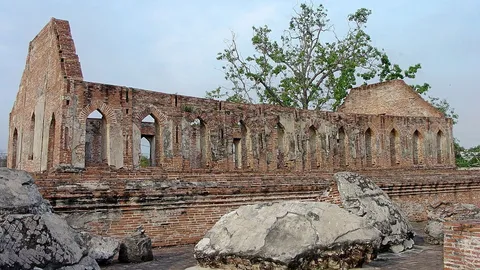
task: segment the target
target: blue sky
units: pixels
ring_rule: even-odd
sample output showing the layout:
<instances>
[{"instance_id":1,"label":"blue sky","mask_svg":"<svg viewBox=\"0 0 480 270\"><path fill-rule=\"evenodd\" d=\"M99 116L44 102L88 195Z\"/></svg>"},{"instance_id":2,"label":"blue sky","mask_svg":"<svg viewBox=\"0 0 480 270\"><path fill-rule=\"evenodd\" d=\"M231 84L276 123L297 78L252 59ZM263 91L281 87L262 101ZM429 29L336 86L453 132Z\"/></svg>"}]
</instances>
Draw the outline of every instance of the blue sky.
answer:
<instances>
[{"instance_id":1,"label":"blue sky","mask_svg":"<svg viewBox=\"0 0 480 270\"><path fill-rule=\"evenodd\" d=\"M69 20L85 80L90 81L130 86L164 92L195 96L204 96L205 92L225 83L221 69L222 63L216 60L216 54L225 48L225 40L231 38L231 31L235 32L241 52L246 55L251 52L250 39L252 35L251 26L269 25L276 36L288 26L289 19L300 1L260 0L228 1L118 1L109 0L97 1L50 0L12 1L0 0L0 90L2 94L0 101L0 152L6 151L8 138L8 115L13 105L24 66L29 42L52 17ZM416 80L407 83L419 83L428 82L432 87L430 94L448 100L460 116L459 122L454 128L454 134L464 146L468 147L480 144L480 129L477 125L480 113L478 83L480 56L480 1L473 0L451 1L383 1L333 0L329 1L311 1L315 4L324 4L328 10L329 18L339 33L347 29L346 16L362 6L373 11L366 29L376 46L385 49L393 61L405 67L420 62L423 68L419 73Z\"/></svg>"}]
</instances>

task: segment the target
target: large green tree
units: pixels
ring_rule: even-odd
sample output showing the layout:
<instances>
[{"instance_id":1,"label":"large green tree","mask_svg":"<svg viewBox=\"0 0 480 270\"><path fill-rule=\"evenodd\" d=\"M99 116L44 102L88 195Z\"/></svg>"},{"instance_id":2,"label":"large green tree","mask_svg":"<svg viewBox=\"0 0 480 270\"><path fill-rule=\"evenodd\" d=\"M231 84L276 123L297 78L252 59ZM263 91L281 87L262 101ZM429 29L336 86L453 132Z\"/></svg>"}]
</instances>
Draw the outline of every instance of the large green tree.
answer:
<instances>
[{"instance_id":1,"label":"large green tree","mask_svg":"<svg viewBox=\"0 0 480 270\"><path fill-rule=\"evenodd\" d=\"M217 60L224 61L223 69L225 73L225 79L231 83L228 87L220 87L207 93L207 97L214 98L224 98L228 101L252 103L256 102L308 109L335 109L341 104L349 89L360 83L365 83L373 79L386 80L410 78L414 78L417 71L421 68L420 64L414 65L403 71L397 64L392 64L386 54L372 45L371 38L365 31L368 18L371 13L368 9L362 8L347 17L349 28L345 35L341 36L336 33L327 16L327 12L323 5L316 7L305 4L301 4L299 9L291 19L287 29L283 33L278 41L274 40L270 37L271 30L268 26L258 27L253 27L254 34L251 40L255 53L244 58L238 49L234 33L226 49L218 54ZM415 90L421 94L425 94L431 86L427 84L414 86Z\"/></svg>"}]
</instances>

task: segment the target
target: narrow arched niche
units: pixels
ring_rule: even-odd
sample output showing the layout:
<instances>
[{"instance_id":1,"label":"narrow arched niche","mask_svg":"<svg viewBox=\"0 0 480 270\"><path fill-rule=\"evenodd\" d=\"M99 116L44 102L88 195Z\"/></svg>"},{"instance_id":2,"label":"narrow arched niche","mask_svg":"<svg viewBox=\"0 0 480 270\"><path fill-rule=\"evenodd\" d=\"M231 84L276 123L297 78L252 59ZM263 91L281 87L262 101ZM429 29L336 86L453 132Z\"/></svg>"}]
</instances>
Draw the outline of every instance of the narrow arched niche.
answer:
<instances>
[{"instance_id":1,"label":"narrow arched niche","mask_svg":"<svg viewBox=\"0 0 480 270\"><path fill-rule=\"evenodd\" d=\"M284 127L281 123L277 123L276 127L277 143L277 168L280 169L284 167L285 165L285 131Z\"/></svg>"},{"instance_id":2,"label":"narrow arched niche","mask_svg":"<svg viewBox=\"0 0 480 270\"><path fill-rule=\"evenodd\" d=\"M394 129L392 129L389 135L389 146L390 162L391 166L396 166L398 162L397 154L398 142L398 132Z\"/></svg>"},{"instance_id":3,"label":"narrow arched niche","mask_svg":"<svg viewBox=\"0 0 480 270\"><path fill-rule=\"evenodd\" d=\"M54 155L56 147L55 146L56 126L55 116L56 115L52 114L52 118L50 122L48 140L47 162L47 169L49 169L53 167L54 161Z\"/></svg>"},{"instance_id":4,"label":"narrow arched niche","mask_svg":"<svg viewBox=\"0 0 480 270\"><path fill-rule=\"evenodd\" d=\"M85 162L86 166L108 165L108 129L106 120L103 113L98 109L89 114L86 120L85 152Z\"/></svg>"},{"instance_id":5,"label":"narrow arched niche","mask_svg":"<svg viewBox=\"0 0 480 270\"><path fill-rule=\"evenodd\" d=\"M346 151L345 140L346 136L345 131L343 127L340 127L337 134L337 144L338 154L339 166L341 167L345 167L346 165Z\"/></svg>"},{"instance_id":6,"label":"narrow arched niche","mask_svg":"<svg viewBox=\"0 0 480 270\"><path fill-rule=\"evenodd\" d=\"M418 165L419 163L419 156L420 140L421 136L419 131L417 130L415 130L412 137L412 160L414 165Z\"/></svg>"},{"instance_id":7,"label":"narrow arched niche","mask_svg":"<svg viewBox=\"0 0 480 270\"><path fill-rule=\"evenodd\" d=\"M443 142L442 144L443 138L443 134L441 130L439 130L436 135L436 154L437 162L438 164L442 164L443 159L442 154L443 156L442 146L443 148Z\"/></svg>"},{"instance_id":8,"label":"narrow arched niche","mask_svg":"<svg viewBox=\"0 0 480 270\"><path fill-rule=\"evenodd\" d=\"M372 131L369 127L365 132L365 156L366 166L369 167L373 166L372 149L372 141L373 137L372 135Z\"/></svg>"},{"instance_id":9,"label":"narrow arched niche","mask_svg":"<svg viewBox=\"0 0 480 270\"><path fill-rule=\"evenodd\" d=\"M35 136L35 126L36 122L35 113L33 113L30 121L29 132L29 137L28 135L29 140L28 149L28 158L29 160L33 160L34 154Z\"/></svg>"},{"instance_id":10,"label":"narrow arched niche","mask_svg":"<svg viewBox=\"0 0 480 270\"><path fill-rule=\"evenodd\" d=\"M318 163L317 152L317 140L318 142L317 132L316 128L312 125L309 129L309 151L310 165L311 169L315 169L316 168Z\"/></svg>"}]
</instances>

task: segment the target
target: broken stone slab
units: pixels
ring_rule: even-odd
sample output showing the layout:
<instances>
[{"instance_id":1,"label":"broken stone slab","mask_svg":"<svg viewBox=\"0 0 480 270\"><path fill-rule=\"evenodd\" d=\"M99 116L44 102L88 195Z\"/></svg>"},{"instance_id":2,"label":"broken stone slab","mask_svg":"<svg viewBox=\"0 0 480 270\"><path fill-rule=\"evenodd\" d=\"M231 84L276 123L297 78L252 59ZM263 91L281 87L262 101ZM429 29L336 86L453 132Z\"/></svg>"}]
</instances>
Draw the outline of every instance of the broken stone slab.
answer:
<instances>
[{"instance_id":1,"label":"broken stone slab","mask_svg":"<svg viewBox=\"0 0 480 270\"><path fill-rule=\"evenodd\" d=\"M139 227L135 233L130 236L124 238L120 245L119 255L118 260L124 263L135 263L153 260L153 256L151 239L145 235L143 228Z\"/></svg>"},{"instance_id":2,"label":"broken stone slab","mask_svg":"<svg viewBox=\"0 0 480 270\"><path fill-rule=\"evenodd\" d=\"M201 267L206 267L228 269L322 269L329 267L346 268L358 267L375 258L377 250L381 243L380 231L365 222L364 218L352 214L336 205L320 202L305 202L289 201L286 202L250 205L243 206L223 216L194 248L194 256Z\"/></svg>"},{"instance_id":3,"label":"broken stone slab","mask_svg":"<svg viewBox=\"0 0 480 270\"><path fill-rule=\"evenodd\" d=\"M29 214L9 215L6 218L0 225L0 269L5 270L31 269L35 267L43 269L56 269L64 266L79 267L70 269L100 269L97 263L92 259L88 257L87 251L84 247L85 244L79 234L74 231L66 222L66 221L57 215L52 213L45 213L40 215Z\"/></svg>"},{"instance_id":4,"label":"broken stone slab","mask_svg":"<svg viewBox=\"0 0 480 270\"><path fill-rule=\"evenodd\" d=\"M64 266L58 269L59 270L101 270L100 268L96 262L92 257L88 256L85 256L81 261L74 265Z\"/></svg>"},{"instance_id":5,"label":"broken stone slab","mask_svg":"<svg viewBox=\"0 0 480 270\"><path fill-rule=\"evenodd\" d=\"M23 171L4 168L0 168L0 220L2 220L6 214L39 214L52 212L52 208L48 201L44 200L37 188L32 177L27 172Z\"/></svg>"},{"instance_id":6,"label":"broken stone slab","mask_svg":"<svg viewBox=\"0 0 480 270\"><path fill-rule=\"evenodd\" d=\"M112 237L108 237L95 235L85 232L81 232L82 236L85 242L88 251L88 255L96 261L100 265L107 265L112 263L116 255L118 254L120 246L120 241Z\"/></svg>"},{"instance_id":7,"label":"broken stone slab","mask_svg":"<svg viewBox=\"0 0 480 270\"><path fill-rule=\"evenodd\" d=\"M53 213L50 204L42 198L31 176L23 171L1 168L0 170L0 269L4 270L39 269L66 269L70 270L83 269L89 269L93 270L100 269L96 261L89 257L83 240L79 233L72 229L63 218Z\"/></svg>"},{"instance_id":8,"label":"broken stone slab","mask_svg":"<svg viewBox=\"0 0 480 270\"><path fill-rule=\"evenodd\" d=\"M348 172L335 173L333 177L336 182L338 189L342 206L351 213L357 215L366 219L367 224L375 227L381 232L382 242L381 241L382 249L389 249L393 252L400 252L408 248L413 248L413 238L415 234L409 221L400 209L390 199L386 193L382 190L371 180L356 173Z\"/></svg>"}]
</instances>

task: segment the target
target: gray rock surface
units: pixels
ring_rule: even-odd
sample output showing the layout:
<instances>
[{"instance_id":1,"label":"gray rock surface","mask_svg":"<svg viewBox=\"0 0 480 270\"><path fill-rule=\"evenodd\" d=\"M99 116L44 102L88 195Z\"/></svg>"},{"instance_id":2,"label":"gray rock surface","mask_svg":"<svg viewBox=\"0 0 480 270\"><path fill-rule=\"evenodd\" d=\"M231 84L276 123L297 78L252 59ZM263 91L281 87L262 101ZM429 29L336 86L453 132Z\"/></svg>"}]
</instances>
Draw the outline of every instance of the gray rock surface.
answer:
<instances>
[{"instance_id":1,"label":"gray rock surface","mask_svg":"<svg viewBox=\"0 0 480 270\"><path fill-rule=\"evenodd\" d=\"M112 263L115 257L119 251L120 243L117 239L110 237L99 236L83 232L82 233L88 251L88 255L95 260L98 264L103 265L107 265Z\"/></svg>"},{"instance_id":2,"label":"gray rock surface","mask_svg":"<svg viewBox=\"0 0 480 270\"><path fill-rule=\"evenodd\" d=\"M327 267L349 268L360 266L365 262L374 258L381 241L380 232L372 226L366 223L365 219L356 215L352 214L336 205L319 202L301 202L289 201L278 203L249 205L243 206L223 216L195 247L194 254L200 266L216 268L261 269L323 269Z\"/></svg>"},{"instance_id":3,"label":"gray rock surface","mask_svg":"<svg viewBox=\"0 0 480 270\"><path fill-rule=\"evenodd\" d=\"M12 214L39 214L51 212L51 207L48 201L44 200L37 188L32 177L25 171L14 170L5 168L0 168L0 220L3 220L5 215Z\"/></svg>"},{"instance_id":4,"label":"gray rock surface","mask_svg":"<svg viewBox=\"0 0 480 270\"><path fill-rule=\"evenodd\" d=\"M68 266L64 266L58 269L59 270L101 270L100 268L94 259L89 256L85 256L87 257L83 257L77 264Z\"/></svg>"},{"instance_id":5,"label":"gray rock surface","mask_svg":"<svg viewBox=\"0 0 480 270\"><path fill-rule=\"evenodd\" d=\"M85 243L80 235L69 226L64 219L52 212L51 207L41 196L30 175L26 172L1 168L0 170L0 269L4 270L41 269L54 269L77 270L84 269L95 270L100 269L97 263L87 255L87 251L84 247Z\"/></svg>"},{"instance_id":6,"label":"gray rock surface","mask_svg":"<svg viewBox=\"0 0 480 270\"><path fill-rule=\"evenodd\" d=\"M444 233L443 228L443 223L442 221L434 220L430 220L426 225L424 230L427 236L425 237L425 241L428 243L436 245L443 244Z\"/></svg>"},{"instance_id":7,"label":"gray rock surface","mask_svg":"<svg viewBox=\"0 0 480 270\"><path fill-rule=\"evenodd\" d=\"M125 263L140 262L149 261L153 260L153 255L151 241L149 237L145 235L143 229L139 227L139 230L132 235L127 237L123 239L120 245L119 255L118 260Z\"/></svg>"},{"instance_id":8,"label":"gray rock surface","mask_svg":"<svg viewBox=\"0 0 480 270\"><path fill-rule=\"evenodd\" d=\"M342 206L351 213L359 216L365 218L368 224L373 226L381 232L382 240L382 249L389 249L393 246L392 252L400 252L407 248L411 248L414 235L413 229L405 216L402 212L390 199L387 194L383 191L371 180L358 174L349 172L338 172L333 177L337 184Z\"/></svg>"},{"instance_id":9,"label":"gray rock surface","mask_svg":"<svg viewBox=\"0 0 480 270\"><path fill-rule=\"evenodd\" d=\"M428 222L425 228L425 232L427 235L425 241L431 244L443 244L444 233L443 230L443 222L450 220L459 220L476 219L480 219L480 208L475 205L471 204L466 204L446 202L439 202L434 204L430 205L427 211L428 218Z\"/></svg>"},{"instance_id":10,"label":"gray rock surface","mask_svg":"<svg viewBox=\"0 0 480 270\"><path fill-rule=\"evenodd\" d=\"M0 226L0 269L6 270L29 269L36 267L47 269L55 269L65 266L73 266L80 263L87 255L86 249L82 247L84 244L78 233L74 232L62 218L52 213L46 213L41 215L28 214L12 215L8 215L6 219ZM89 265L93 269L100 269L95 261L93 264Z\"/></svg>"}]
</instances>

